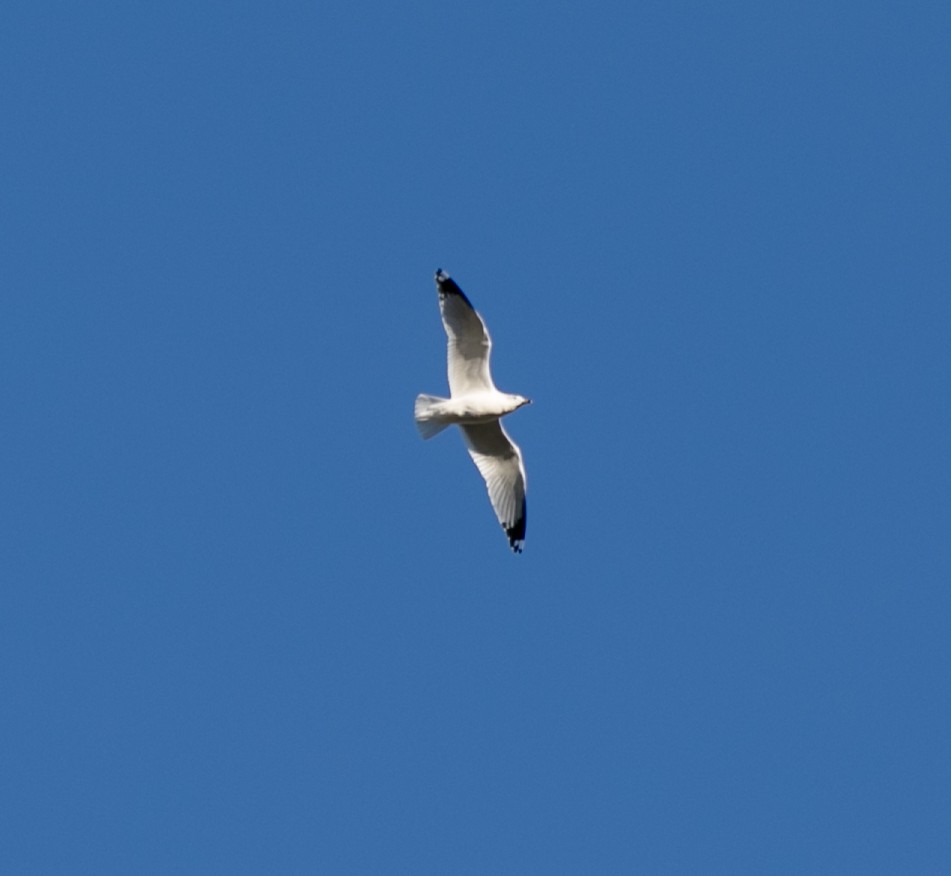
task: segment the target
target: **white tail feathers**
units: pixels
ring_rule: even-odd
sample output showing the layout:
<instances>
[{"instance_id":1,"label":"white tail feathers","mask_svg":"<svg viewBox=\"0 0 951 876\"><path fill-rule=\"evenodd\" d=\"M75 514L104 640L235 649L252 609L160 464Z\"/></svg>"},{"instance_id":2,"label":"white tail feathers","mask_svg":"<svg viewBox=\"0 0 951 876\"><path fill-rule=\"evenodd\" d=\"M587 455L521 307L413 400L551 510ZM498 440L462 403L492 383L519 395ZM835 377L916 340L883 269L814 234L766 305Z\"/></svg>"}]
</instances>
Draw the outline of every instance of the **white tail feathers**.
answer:
<instances>
[{"instance_id":1,"label":"white tail feathers","mask_svg":"<svg viewBox=\"0 0 951 876\"><path fill-rule=\"evenodd\" d=\"M425 394L419 394L415 402L415 418L417 429L424 440L434 436L446 428L450 423L440 420L433 408L448 399Z\"/></svg>"}]
</instances>

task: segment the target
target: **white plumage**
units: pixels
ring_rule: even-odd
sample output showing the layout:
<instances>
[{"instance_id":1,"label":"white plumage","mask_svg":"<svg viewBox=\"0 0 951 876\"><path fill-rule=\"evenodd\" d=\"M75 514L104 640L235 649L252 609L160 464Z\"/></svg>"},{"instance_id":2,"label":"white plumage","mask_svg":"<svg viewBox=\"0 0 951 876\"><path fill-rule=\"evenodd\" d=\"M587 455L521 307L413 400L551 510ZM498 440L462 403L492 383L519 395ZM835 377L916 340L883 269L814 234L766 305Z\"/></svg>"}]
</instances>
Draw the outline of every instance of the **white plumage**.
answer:
<instances>
[{"instance_id":1,"label":"white plumage","mask_svg":"<svg viewBox=\"0 0 951 876\"><path fill-rule=\"evenodd\" d=\"M415 402L415 418L418 430L425 440L453 424L459 425L470 454L486 483L491 503L514 551L521 552L526 532L526 478L521 452L502 427L500 418L531 402L523 396L499 392L492 380L489 362L492 344L484 322L457 284L443 271L437 269L435 277L442 317L448 340L448 375L450 399L420 393Z\"/></svg>"}]
</instances>

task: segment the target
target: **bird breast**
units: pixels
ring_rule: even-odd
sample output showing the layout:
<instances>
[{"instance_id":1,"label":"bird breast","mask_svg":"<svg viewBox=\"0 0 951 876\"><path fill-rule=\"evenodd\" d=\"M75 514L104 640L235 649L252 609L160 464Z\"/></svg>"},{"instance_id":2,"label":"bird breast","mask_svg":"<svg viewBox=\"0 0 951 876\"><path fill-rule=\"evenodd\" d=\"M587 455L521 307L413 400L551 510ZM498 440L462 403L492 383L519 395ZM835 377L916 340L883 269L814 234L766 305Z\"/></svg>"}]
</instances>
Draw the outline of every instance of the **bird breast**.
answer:
<instances>
[{"instance_id":1,"label":"bird breast","mask_svg":"<svg viewBox=\"0 0 951 876\"><path fill-rule=\"evenodd\" d=\"M445 403L445 413L456 422L464 424L475 424L491 422L517 409L518 404L513 402L511 398L501 393L479 393L451 399Z\"/></svg>"}]
</instances>

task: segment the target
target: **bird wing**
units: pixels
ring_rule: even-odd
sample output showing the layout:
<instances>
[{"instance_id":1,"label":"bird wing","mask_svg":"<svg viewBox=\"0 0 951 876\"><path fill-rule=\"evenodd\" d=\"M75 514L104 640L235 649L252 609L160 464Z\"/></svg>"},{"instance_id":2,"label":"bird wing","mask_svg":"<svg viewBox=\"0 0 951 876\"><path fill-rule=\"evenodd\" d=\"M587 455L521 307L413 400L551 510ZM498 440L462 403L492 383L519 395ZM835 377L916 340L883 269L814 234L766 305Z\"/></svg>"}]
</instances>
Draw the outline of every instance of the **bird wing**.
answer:
<instances>
[{"instance_id":1,"label":"bird wing","mask_svg":"<svg viewBox=\"0 0 951 876\"><path fill-rule=\"evenodd\" d=\"M492 343L484 322L460 288L444 271L437 270L435 277L441 313L448 340L448 379L451 397L463 396L471 393L496 389L490 374L489 361Z\"/></svg>"},{"instance_id":2,"label":"bird wing","mask_svg":"<svg viewBox=\"0 0 951 876\"><path fill-rule=\"evenodd\" d=\"M468 450L486 483L490 501L514 551L521 552L525 537L527 513L526 502L526 477L521 452L505 431L499 420L488 423L461 426Z\"/></svg>"}]
</instances>

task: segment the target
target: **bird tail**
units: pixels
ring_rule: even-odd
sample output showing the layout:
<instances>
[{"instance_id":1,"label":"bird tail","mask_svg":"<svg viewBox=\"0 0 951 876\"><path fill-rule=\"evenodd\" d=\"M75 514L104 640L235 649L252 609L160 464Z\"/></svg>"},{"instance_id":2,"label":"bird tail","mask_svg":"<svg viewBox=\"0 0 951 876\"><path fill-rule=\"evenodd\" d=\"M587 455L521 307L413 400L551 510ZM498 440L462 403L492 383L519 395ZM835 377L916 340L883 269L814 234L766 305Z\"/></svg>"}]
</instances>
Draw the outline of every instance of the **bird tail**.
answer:
<instances>
[{"instance_id":1,"label":"bird tail","mask_svg":"<svg viewBox=\"0 0 951 876\"><path fill-rule=\"evenodd\" d=\"M450 423L441 419L435 408L448 399L425 394L421 394L416 397L414 414L417 428L423 440L431 438L446 428Z\"/></svg>"}]
</instances>

